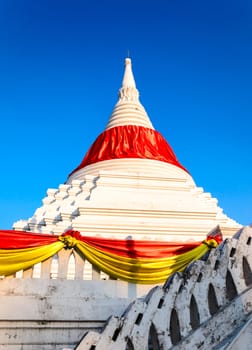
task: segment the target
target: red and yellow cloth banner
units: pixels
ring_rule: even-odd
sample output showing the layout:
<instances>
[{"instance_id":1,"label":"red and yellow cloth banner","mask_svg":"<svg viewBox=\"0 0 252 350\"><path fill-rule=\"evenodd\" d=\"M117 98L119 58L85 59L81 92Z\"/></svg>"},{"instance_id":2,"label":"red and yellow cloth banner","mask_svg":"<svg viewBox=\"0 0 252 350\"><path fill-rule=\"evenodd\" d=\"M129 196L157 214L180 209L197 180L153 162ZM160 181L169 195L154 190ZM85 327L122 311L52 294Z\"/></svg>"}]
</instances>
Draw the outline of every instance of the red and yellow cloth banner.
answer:
<instances>
[{"instance_id":1,"label":"red and yellow cloth banner","mask_svg":"<svg viewBox=\"0 0 252 350\"><path fill-rule=\"evenodd\" d=\"M222 240L222 235L218 233L213 236L208 235L205 241L201 242L192 242L188 243L157 241L149 241L125 239L126 240L82 236L79 232L70 230L61 235L40 234L20 231L0 230L0 276L4 276L13 274L18 271L30 268L34 265L45 260L59 252L62 248L76 250L82 258L86 259L100 270L117 279L121 279L132 283L153 284L164 282L169 276L175 272L184 270L189 263L199 259L212 248L217 246Z\"/></svg>"}]
</instances>

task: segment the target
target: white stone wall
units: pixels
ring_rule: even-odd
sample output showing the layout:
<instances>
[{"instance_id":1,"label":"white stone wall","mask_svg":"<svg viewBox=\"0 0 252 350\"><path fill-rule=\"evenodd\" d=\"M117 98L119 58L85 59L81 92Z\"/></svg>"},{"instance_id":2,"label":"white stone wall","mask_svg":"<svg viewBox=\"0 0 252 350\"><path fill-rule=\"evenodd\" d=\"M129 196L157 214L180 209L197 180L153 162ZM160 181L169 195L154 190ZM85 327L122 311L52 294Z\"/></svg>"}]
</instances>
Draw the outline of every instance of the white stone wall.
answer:
<instances>
[{"instance_id":1,"label":"white stone wall","mask_svg":"<svg viewBox=\"0 0 252 350\"><path fill-rule=\"evenodd\" d=\"M76 280L54 279L8 278L0 281L0 350L62 350L62 348L73 348L80 340L86 331L100 329L111 314L119 316L127 307L129 303L135 299L137 295L143 295L147 290L141 290L141 286L130 285L123 282L108 280L86 281Z\"/></svg>"}]
</instances>

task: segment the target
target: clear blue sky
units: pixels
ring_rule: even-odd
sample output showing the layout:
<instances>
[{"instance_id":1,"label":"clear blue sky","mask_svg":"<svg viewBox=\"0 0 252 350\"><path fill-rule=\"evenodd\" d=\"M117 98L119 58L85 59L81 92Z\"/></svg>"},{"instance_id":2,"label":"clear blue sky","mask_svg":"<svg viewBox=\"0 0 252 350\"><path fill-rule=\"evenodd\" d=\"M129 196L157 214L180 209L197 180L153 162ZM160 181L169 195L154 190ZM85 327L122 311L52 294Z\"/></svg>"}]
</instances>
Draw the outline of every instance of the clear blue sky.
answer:
<instances>
[{"instance_id":1,"label":"clear blue sky","mask_svg":"<svg viewBox=\"0 0 252 350\"><path fill-rule=\"evenodd\" d=\"M1 136L0 229L10 229L14 221L30 218L45 196L48 188L57 188L59 184L64 183L68 175L81 161L88 148L104 127L116 102L123 74L124 59L129 49L133 64L133 70L141 99L156 129L163 134L174 150L180 162L189 170L197 185L217 198L225 213L244 225L252 223L252 85L252 2L248 0L208 0L204 1L170 0L87 1L23 0L1 0L0 5L0 108Z\"/></svg>"}]
</instances>

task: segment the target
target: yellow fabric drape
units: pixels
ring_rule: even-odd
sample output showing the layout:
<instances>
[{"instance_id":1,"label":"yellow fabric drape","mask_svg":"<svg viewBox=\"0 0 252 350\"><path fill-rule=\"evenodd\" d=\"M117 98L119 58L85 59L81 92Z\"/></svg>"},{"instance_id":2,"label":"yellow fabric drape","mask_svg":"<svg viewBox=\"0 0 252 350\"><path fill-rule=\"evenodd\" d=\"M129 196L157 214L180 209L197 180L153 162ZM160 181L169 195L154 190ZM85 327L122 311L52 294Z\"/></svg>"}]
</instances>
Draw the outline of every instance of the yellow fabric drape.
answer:
<instances>
[{"instance_id":1,"label":"yellow fabric drape","mask_svg":"<svg viewBox=\"0 0 252 350\"><path fill-rule=\"evenodd\" d=\"M54 255L64 247L64 242L58 241L48 245L30 248L20 249L14 249L8 250L4 249L0 249L0 276L10 275L20 270L24 270L30 268L35 264L41 262Z\"/></svg>"},{"instance_id":2,"label":"yellow fabric drape","mask_svg":"<svg viewBox=\"0 0 252 350\"><path fill-rule=\"evenodd\" d=\"M157 259L137 258L139 259L129 258L119 256L99 250L82 242L77 241L76 248L82 255L88 259L90 263L96 266L101 270L113 277L128 281L132 283L149 284L154 284L164 282L169 276L175 272L184 270L188 264L202 257L206 253L208 252L211 247L216 247L217 243L213 238L207 242L203 242L202 244L188 252L173 257Z\"/></svg>"}]
</instances>

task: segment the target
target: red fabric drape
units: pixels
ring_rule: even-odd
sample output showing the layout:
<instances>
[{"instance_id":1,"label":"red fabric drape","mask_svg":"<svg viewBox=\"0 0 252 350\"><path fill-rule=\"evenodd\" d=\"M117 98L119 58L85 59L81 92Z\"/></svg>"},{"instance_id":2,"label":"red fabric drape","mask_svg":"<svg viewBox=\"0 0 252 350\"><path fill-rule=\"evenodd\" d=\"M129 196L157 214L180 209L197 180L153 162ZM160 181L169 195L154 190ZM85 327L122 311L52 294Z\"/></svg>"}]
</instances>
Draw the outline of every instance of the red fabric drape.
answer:
<instances>
[{"instance_id":1,"label":"red fabric drape","mask_svg":"<svg viewBox=\"0 0 252 350\"><path fill-rule=\"evenodd\" d=\"M0 233L0 249L21 249L41 246L50 244L58 241L59 237L70 236L74 237L75 239L83 242L97 249L120 256L134 258L160 258L169 257L182 254L200 245L202 242L177 242L155 241L151 241L124 239L125 240L118 239L82 236L78 231L69 230L60 236L56 235L34 233L21 231L1 230ZM217 230L214 234L208 235L207 240L214 238L219 244L222 240L222 234Z\"/></svg>"},{"instance_id":2,"label":"red fabric drape","mask_svg":"<svg viewBox=\"0 0 252 350\"><path fill-rule=\"evenodd\" d=\"M107 239L84 237L80 240L98 249L114 254L126 257L137 258L159 258L168 257L181 254L186 252L198 246L202 242L187 243L165 242L153 241L127 240Z\"/></svg>"},{"instance_id":3,"label":"red fabric drape","mask_svg":"<svg viewBox=\"0 0 252 350\"><path fill-rule=\"evenodd\" d=\"M58 236L53 235L49 234L43 234L27 232L22 231L6 230L0 230L0 249L17 249L28 248L50 244L55 242L58 240Z\"/></svg>"},{"instance_id":4,"label":"red fabric drape","mask_svg":"<svg viewBox=\"0 0 252 350\"><path fill-rule=\"evenodd\" d=\"M92 237L83 236L77 231L69 230L61 236L70 236L91 246L98 249L121 256L135 258L139 258L143 257L150 258L159 258L182 254L198 246L201 242L186 243L158 241L128 240L112 239L108 238ZM59 236L55 235L43 234L19 231L5 230L0 230L0 249L21 249L41 246L50 244L56 242Z\"/></svg>"},{"instance_id":5,"label":"red fabric drape","mask_svg":"<svg viewBox=\"0 0 252 350\"><path fill-rule=\"evenodd\" d=\"M187 171L178 161L172 149L160 133L155 130L141 126L131 125L125 125L123 126L119 126L106 130L100 134L91 147L80 164L70 175L86 166L100 161L125 158L139 158L157 160L173 164L186 171Z\"/></svg>"}]
</instances>

